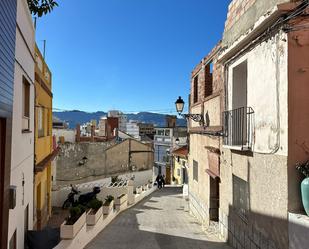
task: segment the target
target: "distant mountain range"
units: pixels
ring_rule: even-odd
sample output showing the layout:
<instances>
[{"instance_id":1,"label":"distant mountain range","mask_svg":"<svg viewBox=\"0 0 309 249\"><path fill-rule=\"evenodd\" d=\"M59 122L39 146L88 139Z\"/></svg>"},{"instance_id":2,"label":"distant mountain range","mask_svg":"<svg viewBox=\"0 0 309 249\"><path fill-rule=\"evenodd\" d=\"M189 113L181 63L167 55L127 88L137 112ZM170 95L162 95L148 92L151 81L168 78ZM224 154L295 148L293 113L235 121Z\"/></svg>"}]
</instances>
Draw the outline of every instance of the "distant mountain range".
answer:
<instances>
[{"instance_id":1,"label":"distant mountain range","mask_svg":"<svg viewBox=\"0 0 309 249\"><path fill-rule=\"evenodd\" d=\"M53 117L60 120L65 121L69 123L69 128L75 129L73 128L75 128L77 124L83 124L88 122L91 120L95 120L99 121L99 119L103 116L107 116L107 113L105 112L100 111L91 113L77 110L72 110L74 111L53 112ZM126 114L128 118L128 120L134 120L146 123L151 123L158 127L162 127L166 126L166 122L165 117L166 115L162 114L146 112L139 112L141 113L133 114ZM177 125L180 126L186 126L186 120L184 119L178 119L177 121Z\"/></svg>"}]
</instances>

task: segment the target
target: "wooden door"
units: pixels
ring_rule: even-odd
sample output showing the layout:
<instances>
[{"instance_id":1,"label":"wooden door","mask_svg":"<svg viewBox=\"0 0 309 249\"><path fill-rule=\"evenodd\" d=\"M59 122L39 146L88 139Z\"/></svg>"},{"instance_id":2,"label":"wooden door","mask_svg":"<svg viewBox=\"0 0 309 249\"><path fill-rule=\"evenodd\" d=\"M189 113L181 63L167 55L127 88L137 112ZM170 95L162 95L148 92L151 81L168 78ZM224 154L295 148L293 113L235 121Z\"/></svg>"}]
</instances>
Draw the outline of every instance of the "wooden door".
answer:
<instances>
[{"instance_id":1,"label":"wooden door","mask_svg":"<svg viewBox=\"0 0 309 249\"><path fill-rule=\"evenodd\" d=\"M166 168L166 173L165 180L166 184L171 184L171 168L172 167L168 166Z\"/></svg>"}]
</instances>

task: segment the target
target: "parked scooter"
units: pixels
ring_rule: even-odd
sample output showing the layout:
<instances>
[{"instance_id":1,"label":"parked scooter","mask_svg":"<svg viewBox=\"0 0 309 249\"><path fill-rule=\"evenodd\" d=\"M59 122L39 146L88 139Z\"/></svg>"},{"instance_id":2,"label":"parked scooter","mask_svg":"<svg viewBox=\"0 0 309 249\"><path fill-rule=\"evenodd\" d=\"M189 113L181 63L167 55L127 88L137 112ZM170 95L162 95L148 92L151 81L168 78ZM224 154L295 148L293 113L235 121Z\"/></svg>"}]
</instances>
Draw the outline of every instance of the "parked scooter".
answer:
<instances>
[{"instance_id":1,"label":"parked scooter","mask_svg":"<svg viewBox=\"0 0 309 249\"><path fill-rule=\"evenodd\" d=\"M71 185L71 191L68 195L67 199L64 202L62 206L63 209L70 208L68 207L76 206L77 204L77 198L75 196L79 194L80 194L80 190L79 192L78 189L71 184L70 187Z\"/></svg>"},{"instance_id":2,"label":"parked scooter","mask_svg":"<svg viewBox=\"0 0 309 249\"><path fill-rule=\"evenodd\" d=\"M64 209L74 206L76 206L80 204L86 206L91 200L95 199L97 194L101 192L100 187L97 186L93 188L93 191L91 192L86 193L79 196L78 199L75 196L81 193L77 188L72 185L71 186L71 192L69 193L67 198L63 204L62 207Z\"/></svg>"}]
</instances>

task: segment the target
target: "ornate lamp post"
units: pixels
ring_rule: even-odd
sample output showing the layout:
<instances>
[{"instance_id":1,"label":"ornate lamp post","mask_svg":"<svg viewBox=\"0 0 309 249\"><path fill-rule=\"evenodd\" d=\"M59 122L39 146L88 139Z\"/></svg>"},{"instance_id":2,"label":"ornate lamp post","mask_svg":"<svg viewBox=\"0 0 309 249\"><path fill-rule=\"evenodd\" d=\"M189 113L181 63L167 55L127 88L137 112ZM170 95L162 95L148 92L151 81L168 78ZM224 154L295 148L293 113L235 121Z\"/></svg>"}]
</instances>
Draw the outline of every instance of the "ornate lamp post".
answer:
<instances>
[{"instance_id":1,"label":"ornate lamp post","mask_svg":"<svg viewBox=\"0 0 309 249\"><path fill-rule=\"evenodd\" d=\"M179 97L175 103L177 113L181 116L186 119L191 119L196 122L199 122L200 126L204 126L204 116L201 114L182 114L184 107L185 103L181 97L180 95Z\"/></svg>"}]
</instances>

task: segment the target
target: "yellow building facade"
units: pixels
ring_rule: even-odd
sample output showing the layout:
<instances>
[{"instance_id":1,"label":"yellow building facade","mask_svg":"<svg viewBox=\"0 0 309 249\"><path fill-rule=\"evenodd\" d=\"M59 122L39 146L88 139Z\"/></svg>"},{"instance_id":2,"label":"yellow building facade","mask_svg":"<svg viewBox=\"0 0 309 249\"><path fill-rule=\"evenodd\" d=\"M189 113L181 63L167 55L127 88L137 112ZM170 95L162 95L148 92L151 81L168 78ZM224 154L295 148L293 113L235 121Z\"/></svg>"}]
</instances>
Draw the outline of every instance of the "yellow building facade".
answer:
<instances>
[{"instance_id":1,"label":"yellow building facade","mask_svg":"<svg viewBox=\"0 0 309 249\"><path fill-rule=\"evenodd\" d=\"M187 166L188 168L188 150L187 146L185 146L175 150L172 152L173 158L173 180L175 183L176 184L181 184L179 185L186 184L188 180Z\"/></svg>"},{"instance_id":2,"label":"yellow building facade","mask_svg":"<svg viewBox=\"0 0 309 249\"><path fill-rule=\"evenodd\" d=\"M36 45L35 50L36 63L35 68L35 168L34 191L34 227L39 230L43 228L47 223L51 214L51 191L52 179L51 162L54 156L53 140L52 135L52 101L53 97L52 92L52 75L42 55L37 46Z\"/></svg>"}]
</instances>

